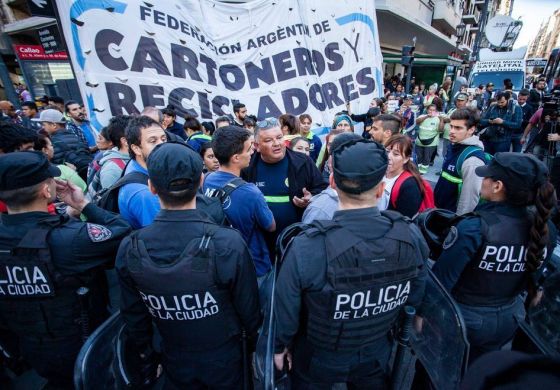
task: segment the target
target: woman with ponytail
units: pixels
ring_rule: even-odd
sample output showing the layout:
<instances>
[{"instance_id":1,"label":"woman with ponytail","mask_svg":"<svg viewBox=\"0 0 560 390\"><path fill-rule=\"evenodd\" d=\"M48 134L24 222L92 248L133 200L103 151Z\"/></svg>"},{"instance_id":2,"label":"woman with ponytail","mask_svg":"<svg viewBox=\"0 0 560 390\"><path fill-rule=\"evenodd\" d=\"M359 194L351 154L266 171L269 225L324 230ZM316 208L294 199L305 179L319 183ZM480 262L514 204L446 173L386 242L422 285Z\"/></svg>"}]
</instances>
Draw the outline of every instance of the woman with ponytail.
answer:
<instances>
[{"instance_id":1,"label":"woman with ponytail","mask_svg":"<svg viewBox=\"0 0 560 390\"><path fill-rule=\"evenodd\" d=\"M544 261L549 259L556 241L556 231L549 218L556 201L554 189L548 180L548 168L532 155L515 153L498 153L489 165L476 168L476 174L484 178L479 196L485 201L452 228L443 245L443 251L433 268L434 273L459 304L467 329L467 335L470 345L470 363L486 352L498 350L512 339L517 327L516 318L521 321L525 315L525 307L520 295L527 290L527 306L538 299L538 275Z\"/></svg>"}]
</instances>

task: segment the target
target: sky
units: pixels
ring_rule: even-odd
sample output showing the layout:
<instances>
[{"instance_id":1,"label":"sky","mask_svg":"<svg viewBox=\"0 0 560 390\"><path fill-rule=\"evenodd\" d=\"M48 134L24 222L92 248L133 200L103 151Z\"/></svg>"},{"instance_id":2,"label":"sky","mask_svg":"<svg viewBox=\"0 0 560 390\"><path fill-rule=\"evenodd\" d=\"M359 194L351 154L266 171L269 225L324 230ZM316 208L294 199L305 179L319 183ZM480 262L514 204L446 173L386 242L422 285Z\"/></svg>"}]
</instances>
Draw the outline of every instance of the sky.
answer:
<instances>
[{"instance_id":1,"label":"sky","mask_svg":"<svg viewBox=\"0 0 560 390\"><path fill-rule=\"evenodd\" d=\"M521 15L521 19L523 22L523 26L516 42L515 43L514 48L518 48L523 46L527 46L536 35L542 22L548 19L548 18L556 9L560 8L560 0L514 0L514 4L512 14L513 19L518 19Z\"/></svg>"}]
</instances>

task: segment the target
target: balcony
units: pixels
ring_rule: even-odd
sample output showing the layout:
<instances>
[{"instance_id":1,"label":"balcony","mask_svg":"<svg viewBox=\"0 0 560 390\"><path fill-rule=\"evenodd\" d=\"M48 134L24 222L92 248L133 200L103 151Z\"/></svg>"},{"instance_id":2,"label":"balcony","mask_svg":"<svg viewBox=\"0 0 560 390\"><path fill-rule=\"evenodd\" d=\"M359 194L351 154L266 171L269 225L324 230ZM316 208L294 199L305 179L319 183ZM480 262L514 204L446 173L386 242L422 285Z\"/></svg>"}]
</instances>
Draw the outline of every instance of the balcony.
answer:
<instances>
[{"instance_id":1,"label":"balcony","mask_svg":"<svg viewBox=\"0 0 560 390\"><path fill-rule=\"evenodd\" d=\"M476 11L473 12L468 14L464 14L462 15L462 19L465 24L476 25L477 25L479 21L480 13Z\"/></svg>"},{"instance_id":2,"label":"balcony","mask_svg":"<svg viewBox=\"0 0 560 390\"><path fill-rule=\"evenodd\" d=\"M455 8L455 6L450 2L446 0L435 0L434 3L434 9L432 21L431 25L448 36L454 35L456 31L456 26L460 24L461 19Z\"/></svg>"}]
</instances>

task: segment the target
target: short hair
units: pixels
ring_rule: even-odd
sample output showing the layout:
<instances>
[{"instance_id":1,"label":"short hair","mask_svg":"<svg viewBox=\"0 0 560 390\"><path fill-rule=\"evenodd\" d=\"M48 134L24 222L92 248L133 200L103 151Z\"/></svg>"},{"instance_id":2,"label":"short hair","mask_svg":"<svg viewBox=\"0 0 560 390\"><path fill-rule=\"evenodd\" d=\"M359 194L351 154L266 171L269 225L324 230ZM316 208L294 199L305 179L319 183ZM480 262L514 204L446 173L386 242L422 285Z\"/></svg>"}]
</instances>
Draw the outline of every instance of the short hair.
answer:
<instances>
[{"instance_id":1,"label":"short hair","mask_svg":"<svg viewBox=\"0 0 560 390\"><path fill-rule=\"evenodd\" d=\"M161 122L163 118L162 112L158 108L151 106L145 106L141 113L141 116L157 116L158 118L158 122Z\"/></svg>"},{"instance_id":2,"label":"short hair","mask_svg":"<svg viewBox=\"0 0 560 390\"><path fill-rule=\"evenodd\" d=\"M453 120L465 120L468 128L470 128L477 125L479 121L478 113L474 110L469 108L463 108L461 109L457 109L451 114L450 119Z\"/></svg>"},{"instance_id":3,"label":"short hair","mask_svg":"<svg viewBox=\"0 0 560 390\"><path fill-rule=\"evenodd\" d=\"M156 190L158 196L165 205L173 207L181 206L191 201L196 195L198 191L200 184L200 180L194 179L191 187L183 190L177 191L170 191L164 188L158 188L152 181L152 184Z\"/></svg>"},{"instance_id":4,"label":"short hair","mask_svg":"<svg viewBox=\"0 0 560 390\"><path fill-rule=\"evenodd\" d=\"M502 91L498 93L497 93L495 97L496 101L498 101L502 98L505 98L507 102L511 97L511 93L507 91Z\"/></svg>"},{"instance_id":5,"label":"short hair","mask_svg":"<svg viewBox=\"0 0 560 390\"><path fill-rule=\"evenodd\" d=\"M234 113L238 113L241 109L246 107L246 105L242 103L236 103L233 105L233 109Z\"/></svg>"},{"instance_id":6,"label":"short hair","mask_svg":"<svg viewBox=\"0 0 560 390\"><path fill-rule=\"evenodd\" d=\"M136 156L132 148L132 145L140 146L141 144L142 130L149 127L154 126L159 126L161 125L150 117L143 115L140 116L134 117L128 122L125 132L129 150L129 154L131 159L136 160Z\"/></svg>"},{"instance_id":7,"label":"short hair","mask_svg":"<svg viewBox=\"0 0 560 390\"><path fill-rule=\"evenodd\" d=\"M401 124L401 119L395 115L391 114L383 114L376 116L373 120L373 122L381 121L383 124L383 129L386 130L390 130L391 134L395 134L399 133Z\"/></svg>"},{"instance_id":8,"label":"short hair","mask_svg":"<svg viewBox=\"0 0 560 390\"><path fill-rule=\"evenodd\" d=\"M299 119L300 123L304 121L304 120L308 120L311 124L312 122L312 117L308 114L301 114L299 117Z\"/></svg>"},{"instance_id":9,"label":"short hair","mask_svg":"<svg viewBox=\"0 0 560 390\"><path fill-rule=\"evenodd\" d=\"M256 122L253 118L247 117L243 120L243 126L249 126L254 127L256 126Z\"/></svg>"},{"instance_id":10,"label":"short hair","mask_svg":"<svg viewBox=\"0 0 560 390\"><path fill-rule=\"evenodd\" d=\"M199 153L202 159L203 157L204 159L204 155L208 149L213 149L212 145L212 141L208 141L204 143L200 146L200 150Z\"/></svg>"},{"instance_id":11,"label":"short hair","mask_svg":"<svg viewBox=\"0 0 560 390\"><path fill-rule=\"evenodd\" d=\"M280 124L278 120L275 118L267 118L265 119L257 122L256 127L255 125L254 136L255 139L258 143L258 138L261 131L264 131L275 128L280 128Z\"/></svg>"},{"instance_id":12,"label":"short hair","mask_svg":"<svg viewBox=\"0 0 560 390\"><path fill-rule=\"evenodd\" d=\"M80 106L81 106L80 103L74 100L70 100L66 102L64 106L65 108L65 110L67 113L69 109L68 108L70 105L77 104Z\"/></svg>"},{"instance_id":13,"label":"short hair","mask_svg":"<svg viewBox=\"0 0 560 390\"><path fill-rule=\"evenodd\" d=\"M310 140L307 138L302 136L298 136L294 138L290 141L290 149L294 149L292 148L300 141L304 141L308 143L310 146Z\"/></svg>"},{"instance_id":14,"label":"short hair","mask_svg":"<svg viewBox=\"0 0 560 390\"><path fill-rule=\"evenodd\" d=\"M0 122L0 150L4 153L9 153L17 151L24 143L35 142L37 135L36 131L10 122Z\"/></svg>"},{"instance_id":15,"label":"short hair","mask_svg":"<svg viewBox=\"0 0 560 390\"><path fill-rule=\"evenodd\" d=\"M170 117L176 117L176 114L174 109L169 107L167 107L162 110L161 109L162 115L172 116Z\"/></svg>"},{"instance_id":16,"label":"short hair","mask_svg":"<svg viewBox=\"0 0 560 390\"><path fill-rule=\"evenodd\" d=\"M41 130L37 132L37 136L34 142L34 144L33 149L37 151L42 151L46 146L47 148L47 140L50 140L50 136L48 134L45 130Z\"/></svg>"},{"instance_id":17,"label":"short hair","mask_svg":"<svg viewBox=\"0 0 560 390\"><path fill-rule=\"evenodd\" d=\"M118 147L119 149L122 147L121 138L125 136L125 131L128 124L133 117L128 115L118 115L113 117L109 120L109 124L107 125L108 133L108 140L110 139L114 146Z\"/></svg>"},{"instance_id":18,"label":"short hair","mask_svg":"<svg viewBox=\"0 0 560 390\"><path fill-rule=\"evenodd\" d=\"M225 116L221 116L216 119L215 122L216 127L218 127L218 123L223 122L228 122L228 125L231 125L231 119L227 116L223 115Z\"/></svg>"},{"instance_id":19,"label":"short hair","mask_svg":"<svg viewBox=\"0 0 560 390\"><path fill-rule=\"evenodd\" d=\"M198 120L194 117L187 114L184 118L184 122L183 127L185 130L190 129L196 131L202 131L202 126Z\"/></svg>"},{"instance_id":20,"label":"short hair","mask_svg":"<svg viewBox=\"0 0 560 390\"><path fill-rule=\"evenodd\" d=\"M37 111L38 109L38 108L35 102L30 101L26 101L22 103L22 107L28 107L30 109Z\"/></svg>"},{"instance_id":21,"label":"short hair","mask_svg":"<svg viewBox=\"0 0 560 390\"><path fill-rule=\"evenodd\" d=\"M64 99L62 97L56 96L50 96L49 98L48 96L48 101L50 101L56 104L64 104Z\"/></svg>"},{"instance_id":22,"label":"short hair","mask_svg":"<svg viewBox=\"0 0 560 390\"><path fill-rule=\"evenodd\" d=\"M0 200L4 202L8 207L18 209L27 205L31 203L37 199L38 191L46 181L53 180L51 177L41 182L30 186L11 190L0 191Z\"/></svg>"},{"instance_id":23,"label":"short hair","mask_svg":"<svg viewBox=\"0 0 560 390\"><path fill-rule=\"evenodd\" d=\"M518 96L530 96L530 92L529 89L524 88L519 91Z\"/></svg>"},{"instance_id":24,"label":"short hair","mask_svg":"<svg viewBox=\"0 0 560 390\"><path fill-rule=\"evenodd\" d=\"M228 165L232 156L240 153L243 151L244 143L249 139L251 134L245 129L235 126L229 126L221 127L216 130L213 136L212 143L212 148L215 156L221 165Z\"/></svg>"}]
</instances>

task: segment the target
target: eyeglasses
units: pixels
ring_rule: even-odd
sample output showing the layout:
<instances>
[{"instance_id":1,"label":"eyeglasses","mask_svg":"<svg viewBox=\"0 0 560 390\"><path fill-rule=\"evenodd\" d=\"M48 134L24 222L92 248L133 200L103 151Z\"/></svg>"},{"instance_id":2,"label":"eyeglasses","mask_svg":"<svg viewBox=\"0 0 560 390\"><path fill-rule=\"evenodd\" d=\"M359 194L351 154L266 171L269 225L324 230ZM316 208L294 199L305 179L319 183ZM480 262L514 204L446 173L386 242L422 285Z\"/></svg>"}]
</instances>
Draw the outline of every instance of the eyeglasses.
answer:
<instances>
[{"instance_id":1,"label":"eyeglasses","mask_svg":"<svg viewBox=\"0 0 560 390\"><path fill-rule=\"evenodd\" d=\"M267 118L265 119L257 122L256 125L259 129L266 129L274 127L279 126L279 123L277 119L275 118Z\"/></svg>"}]
</instances>

